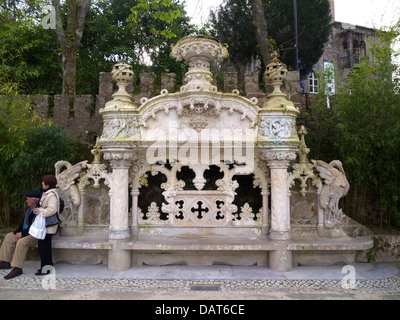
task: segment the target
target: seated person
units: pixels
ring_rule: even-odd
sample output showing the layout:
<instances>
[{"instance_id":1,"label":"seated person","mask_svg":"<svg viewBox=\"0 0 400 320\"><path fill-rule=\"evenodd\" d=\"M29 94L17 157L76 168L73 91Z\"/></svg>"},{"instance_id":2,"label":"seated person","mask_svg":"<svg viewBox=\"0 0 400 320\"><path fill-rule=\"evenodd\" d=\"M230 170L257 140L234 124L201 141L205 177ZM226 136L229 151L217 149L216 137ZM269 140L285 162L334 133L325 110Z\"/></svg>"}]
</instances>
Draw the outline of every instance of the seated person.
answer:
<instances>
[{"instance_id":1,"label":"seated person","mask_svg":"<svg viewBox=\"0 0 400 320\"><path fill-rule=\"evenodd\" d=\"M25 194L28 207L23 221L15 231L7 234L5 237L0 249L0 269L12 269L10 273L3 278L7 280L21 275L23 273L22 269L28 249L37 245L38 240L30 235L28 232L30 227L33 222L36 215L33 213L33 209L38 205L41 195L39 191L32 190Z\"/></svg>"}]
</instances>

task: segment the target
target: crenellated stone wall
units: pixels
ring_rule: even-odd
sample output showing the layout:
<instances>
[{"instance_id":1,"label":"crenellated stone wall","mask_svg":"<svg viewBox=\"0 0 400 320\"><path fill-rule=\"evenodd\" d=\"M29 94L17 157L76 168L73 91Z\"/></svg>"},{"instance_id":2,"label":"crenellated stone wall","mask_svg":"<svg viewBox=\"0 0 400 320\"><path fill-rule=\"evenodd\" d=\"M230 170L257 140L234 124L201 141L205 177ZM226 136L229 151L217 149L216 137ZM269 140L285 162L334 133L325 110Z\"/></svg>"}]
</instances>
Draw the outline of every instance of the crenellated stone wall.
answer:
<instances>
[{"instance_id":1,"label":"crenellated stone wall","mask_svg":"<svg viewBox=\"0 0 400 320\"><path fill-rule=\"evenodd\" d=\"M72 138L93 147L97 137L101 135L103 124L102 118L99 114L99 110L104 107L106 102L112 100L112 95L115 90L112 80L110 72L102 72L99 76L99 90L97 96L87 95L76 96L74 101L68 98L70 97L63 95L38 95L32 96L32 102L42 115L50 119L57 125L66 131ZM219 87L219 91L230 93L234 90L239 90L241 94L249 98L257 97L259 106L267 100L267 95L272 92L272 86L267 84L260 86L258 81L259 77L258 73L254 72L247 72L245 76L245 84L238 83L238 74L235 72L223 72L223 83L218 83ZM161 84L156 82L156 73L141 73L139 83L136 88L131 83L127 88L127 92L132 94L134 101L140 105L140 99L144 97L150 98L159 94L162 89L166 89L171 93L179 91L179 87L177 84L178 75L174 73L161 73ZM301 102L299 72L289 72L284 87L289 99L294 102L296 107L300 107ZM213 83L217 85L216 78Z\"/></svg>"}]
</instances>

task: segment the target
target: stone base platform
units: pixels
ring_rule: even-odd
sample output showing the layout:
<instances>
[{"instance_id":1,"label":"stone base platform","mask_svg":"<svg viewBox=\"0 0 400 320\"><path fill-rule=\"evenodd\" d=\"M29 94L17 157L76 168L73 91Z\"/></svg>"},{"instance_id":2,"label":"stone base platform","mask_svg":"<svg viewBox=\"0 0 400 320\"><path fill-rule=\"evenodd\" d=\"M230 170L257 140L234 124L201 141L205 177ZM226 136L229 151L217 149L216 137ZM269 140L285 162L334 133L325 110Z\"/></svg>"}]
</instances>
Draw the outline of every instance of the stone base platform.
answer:
<instances>
[{"instance_id":1,"label":"stone base platform","mask_svg":"<svg viewBox=\"0 0 400 320\"><path fill-rule=\"evenodd\" d=\"M293 251L293 265L300 266L325 266L337 264L350 264L354 265L356 262L356 253L373 247L373 240L369 237L359 237L353 238L344 236L344 237L332 239L315 237L303 239L292 239L288 246L288 250Z\"/></svg>"},{"instance_id":2,"label":"stone base platform","mask_svg":"<svg viewBox=\"0 0 400 320\"><path fill-rule=\"evenodd\" d=\"M222 238L201 238L188 240L176 238L166 238L140 239L135 241L124 243L122 249L132 250L132 265L178 265L201 266L226 265L247 266L257 266L268 267L268 257L267 252L277 249L275 244L266 239L253 239L234 237L226 237Z\"/></svg>"},{"instance_id":3,"label":"stone base platform","mask_svg":"<svg viewBox=\"0 0 400 320\"><path fill-rule=\"evenodd\" d=\"M356 264L356 253L371 248L373 243L370 237L361 237L355 238L345 237L332 239L315 237L297 238L285 242L272 240L264 236L254 238L238 237L202 237L189 239L176 237L147 236L136 239L128 239L120 242L119 249L125 252L131 250L131 265L136 266L144 265L163 266L172 265L205 266L222 265L271 267L271 255L279 251L289 252L292 266L325 266L337 264ZM108 253L113 250L115 243L110 242L106 237L87 237L83 236L69 237L54 236L53 241L54 262L65 262L75 264L108 264Z\"/></svg>"}]
</instances>

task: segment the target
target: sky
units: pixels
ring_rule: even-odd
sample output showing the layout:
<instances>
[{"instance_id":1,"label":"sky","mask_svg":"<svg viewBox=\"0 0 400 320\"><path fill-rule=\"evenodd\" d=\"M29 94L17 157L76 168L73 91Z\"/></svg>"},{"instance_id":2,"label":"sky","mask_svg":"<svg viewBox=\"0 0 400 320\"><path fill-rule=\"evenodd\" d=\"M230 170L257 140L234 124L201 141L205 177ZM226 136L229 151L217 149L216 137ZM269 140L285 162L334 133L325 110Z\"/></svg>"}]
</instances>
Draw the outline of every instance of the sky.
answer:
<instances>
[{"instance_id":1,"label":"sky","mask_svg":"<svg viewBox=\"0 0 400 320\"><path fill-rule=\"evenodd\" d=\"M336 21L349 23L367 27L373 27L378 28L382 26L389 25L396 21L400 18L400 0L335 0L335 19ZM223 0L186 0L186 9L193 22L200 25L206 22L210 8L215 8L223 2ZM301 5L301 0L297 0L298 6Z\"/></svg>"}]
</instances>

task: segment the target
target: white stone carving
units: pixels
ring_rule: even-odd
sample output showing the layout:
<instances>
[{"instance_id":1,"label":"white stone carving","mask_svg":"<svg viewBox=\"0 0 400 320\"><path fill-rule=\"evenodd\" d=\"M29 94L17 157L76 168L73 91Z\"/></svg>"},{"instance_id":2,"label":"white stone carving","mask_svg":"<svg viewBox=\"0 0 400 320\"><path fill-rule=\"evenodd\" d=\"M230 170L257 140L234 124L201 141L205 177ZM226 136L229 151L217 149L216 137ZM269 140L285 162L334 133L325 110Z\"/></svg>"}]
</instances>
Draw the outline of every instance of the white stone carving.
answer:
<instances>
[{"instance_id":1,"label":"white stone carving","mask_svg":"<svg viewBox=\"0 0 400 320\"><path fill-rule=\"evenodd\" d=\"M232 217L225 206L226 198L220 192L211 190L206 190L202 191L178 191L173 199L173 204L175 209L171 215L170 213L171 224L175 226L226 226L232 221Z\"/></svg>"},{"instance_id":2,"label":"white stone carving","mask_svg":"<svg viewBox=\"0 0 400 320\"><path fill-rule=\"evenodd\" d=\"M280 163L279 161L290 161L295 160L297 157L296 152L293 150L281 150L277 149L279 150L271 150L263 151L262 154L263 159L267 160L268 161L272 161L277 160L276 164L274 165L279 166L279 165L286 166L284 162Z\"/></svg>"},{"instance_id":3,"label":"white stone carving","mask_svg":"<svg viewBox=\"0 0 400 320\"><path fill-rule=\"evenodd\" d=\"M136 159L137 157L135 152L127 148L116 148L104 149L103 147L102 151L104 155L103 158L106 160L110 161L111 166L118 166L121 162L121 166L129 168L132 161Z\"/></svg>"},{"instance_id":4,"label":"white stone carving","mask_svg":"<svg viewBox=\"0 0 400 320\"><path fill-rule=\"evenodd\" d=\"M60 215L60 219L68 226L72 226L78 224L78 215L79 207L81 203L81 198L80 191L76 185L74 180L78 179L81 174L83 174L83 170L87 167L87 161L83 161L73 165L66 161L58 161L55 165L55 175L57 179L57 185L60 197L64 200L64 207L63 211ZM66 169L63 171L60 170L65 167Z\"/></svg>"},{"instance_id":5,"label":"white stone carving","mask_svg":"<svg viewBox=\"0 0 400 320\"><path fill-rule=\"evenodd\" d=\"M135 118L121 119L114 118L110 119L105 119L102 137L104 139L120 139L131 138L137 136L138 132L138 126L137 119Z\"/></svg>"},{"instance_id":6,"label":"white stone carving","mask_svg":"<svg viewBox=\"0 0 400 320\"><path fill-rule=\"evenodd\" d=\"M126 88L128 84L132 82L134 74L132 67L123 60L120 61L120 62L114 65L112 72L112 79L116 82L119 89L115 94L114 92L113 97L114 101L120 100L123 101L131 102L131 95L126 92Z\"/></svg>"},{"instance_id":7,"label":"white stone carving","mask_svg":"<svg viewBox=\"0 0 400 320\"><path fill-rule=\"evenodd\" d=\"M327 164L326 162L319 160L311 160L324 183L320 195L319 207L323 210L324 218L324 226L328 229L332 229L340 226L343 214L342 209L339 209L339 200L348 193L350 186L348 182L341 161L335 160Z\"/></svg>"},{"instance_id":8,"label":"white stone carving","mask_svg":"<svg viewBox=\"0 0 400 320\"><path fill-rule=\"evenodd\" d=\"M143 213L141 209L139 207L138 210L138 221L139 225L144 225L149 226L153 225L157 226L161 225L165 225L168 221L161 220L160 217L161 211L160 213L159 207L156 202L152 202L148 208L148 209L147 213Z\"/></svg>"},{"instance_id":9,"label":"white stone carving","mask_svg":"<svg viewBox=\"0 0 400 320\"><path fill-rule=\"evenodd\" d=\"M139 213L139 224L146 224L146 226L156 225L183 226L188 227L201 226L205 227L220 226L253 226L260 225L262 221L262 209L257 213L253 213L248 204L243 207L241 213L237 213L239 219L236 218L237 207L233 202L236 194L235 190L239 185L236 180L232 179L237 171L237 168L230 169L228 165L221 163L220 168L224 174L223 178L216 181L216 190L201 190L205 181L203 177L204 172L208 167L207 165L193 166L195 170L196 175L192 182L201 184L201 186L197 185L198 190L182 190L185 186L184 181L177 179L176 174L182 168L183 164L178 164L172 165L170 169L160 165L152 166L150 171L153 175L160 173L164 174L167 178L167 182L161 184L161 188L164 190L163 195L166 203L162 203L161 211L169 215L164 220L160 220L158 208L155 204L148 208L148 212L152 213L159 218L150 219L147 212L147 219L143 219L144 215Z\"/></svg>"},{"instance_id":10,"label":"white stone carving","mask_svg":"<svg viewBox=\"0 0 400 320\"><path fill-rule=\"evenodd\" d=\"M211 84L212 78L213 80L212 74L209 69L210 67L210 63L216 60L221 61L229 56L226 47L225 47L211 38L206 36L192 36L181 39L172 49L171 56L179 61L184 60L187 65L189 65L189 70L184 77L187 84L181 87L181 92L217 92L217 88Z\"/></svg>"},{"instance_id":11,"label":"white stone carving","mask_svg":"<svg viewBox=\"0 0 400 320\"><path fill-rule=\"evenodd\" d=\"M275 139L290 138L291 134L292 121L288 119L269 119L262 122L259 129L261 134L266 137L270 139Z\"/></svg>"},{"instance_id":12,"label":"white stone carving","mask_svg":"<svg viewBox=\"0 0 400 320\"><path fill-rule=\"evenodd\" d=\"M290 209L290 184L297 180L301 181L302 193L306 193L307 181L311 179L319 194L317 235L332 237L340 224L342 212L338 207L339 199L348 192L348 184L341 163L314 161L312 166L307 158L308 149L304 142L304 131L300 142L296 127L296 121L299 111L280 89L288 71L275 52L266 70L265 79L273 84L274 90L259 108L257 98L248 99L239 95L238 89L228 93L217 92L210 69L212 61L220 62L229 55L225 46L207 36L191 36L180 40L173 48L171 56L184 61L189 67L181 92L171 93L164 89L157 97L140 99L140 106L135 105L125 88L133 77L132 68L123 62L116 64L111 74L119 89L99 112L103 119L103 131L95 150L95 161L89 165L85 162L73 166L69 164L64 172L58 171L60 186L68 191L71 205L78 205L90 181L97 188L102 182L109 184L110 204L109 244L108 263L110 269L117 271L129 269L132 262L142 255L161 264L166 262L165 255L158 252L161 248L173 256L177 254L171 246L189 239L189 243L183 243L189 260L197 259L195 250L201 250L200 255L207 255L206 250L219 250L227 256L234 251L245 257L250 256L243 250L252 251L265 262L264 251L269 251L267 260L270 268L279 271L289 271L292 265L291 252L303 244L296 241L291 242ZM245 166L254 174L253 188L261 189L262 206L258 212L245 200L237 198L238 181L234 175L243 174ZM164 199L161 204L150 198L148 209L138 207L139 197L150 196L144 194L149 172L154 175L160 173L168 178L160 185ZM205 190L204 172L211 165L217 165L224 176L216 181L214 190ZM178 179L177 174L183 165L189 167L196 173L193 182L196 190L189 190L184 181ZM79 229L84 233L83 209L74 215ZM107 167L100 160L101 151L113 170L108 174ZM191 139L192 135L199 137L205 132L212 132L209 139ZM291 170L290 165L299 153L300 161ZM129 196L132 200L131 226L129 222ZM230 245L243 239L246 244ZM132 251L138 244L143 252ZM221 239L221 246L215 245L216 239ZM192 152L193 148L204 152ZM311 249L313 243L305 245ZM80 177L78 186L74 183ZM252 161L248 163L248 153ZM197 248L190 243L198 243ZM217 256L213 251L209 256Z\"/></svg>"},{"instance_id":13,"label":"white stone carving","mask_svg":"<svg viewBox=\"0 0 400 320\"><path fill-rule=\"evenodd\" d=\"M159 208L155 202L152 202L150 206L148 207L147 218L147 219L150 223L151 221L158 222L160 221L160 213Z\"/></svg>"},{"instance_id":14,"label":"white stone carving","mask_svg":"<svg viewBox=\"0 0 400 320\"><path fill-rule=\"evenodd\" d=\"M138 152L138 157L132 164L130 170L131 183L130 184L132 190L137 190L143 186L147 186L148 182L147 177L148 179L148 174L147 176L146 172L150 171L150 167L145 158L145 153L143 152Z\"/></svg>"},{"instance_id":15,"label":"white stone carving","mask_svg":"<svg viewBox=\"0 0 400 320\"><path fill-rule=\"evenodd\" d=\"M258 213L254 213L253 210L248 203L246 203L241 207L241 211L239 212L238 217L241 219L236 219L236 224L239 225L254 225L257 223L261 223L261 219L262 215L261 210L262 212L262 207Z\"/></svg>"},{"instance_id":16,"label":"white stone carving","mask_svg":"<svg viewBox=\"0 0 400 320\"><path fill-rule=\"evenodd\" d=\"M301 141L298 153L299 155L299 163L297 163L292 166L293 170L290 176L290 183L293 187L296 179L300 181L301 193L304 197L306 195L307 182L310 178L312 181L312 185L317 188L317 194L320 194L322 186L322 182L319 176L314 173L314 165L308 160L307 155L310 151L307 147L305 143L305 136L307 132L303 126L300 127L299 133L301 137Z\"/></svg>"},{"instance_id":17,"label":"white stone carving","mask_svg":"<svg viewBox=\"0 0 400 320\"><path fill-rule=\"evenodd\" d=\"M87 164L88 171L79 179L79 183L78 185L80 193L84 195L84 188L90 184L90 180L94 181L93 187L98 188L100 187L100 183L103 179L105 185L109 186L110 182L110 175L107 170L107 166L101 162L101 155L103 154L98 143L96 143L95 148L91 152L94 156L94 160L91 164Z\"/></svg>"}]
</instances>

